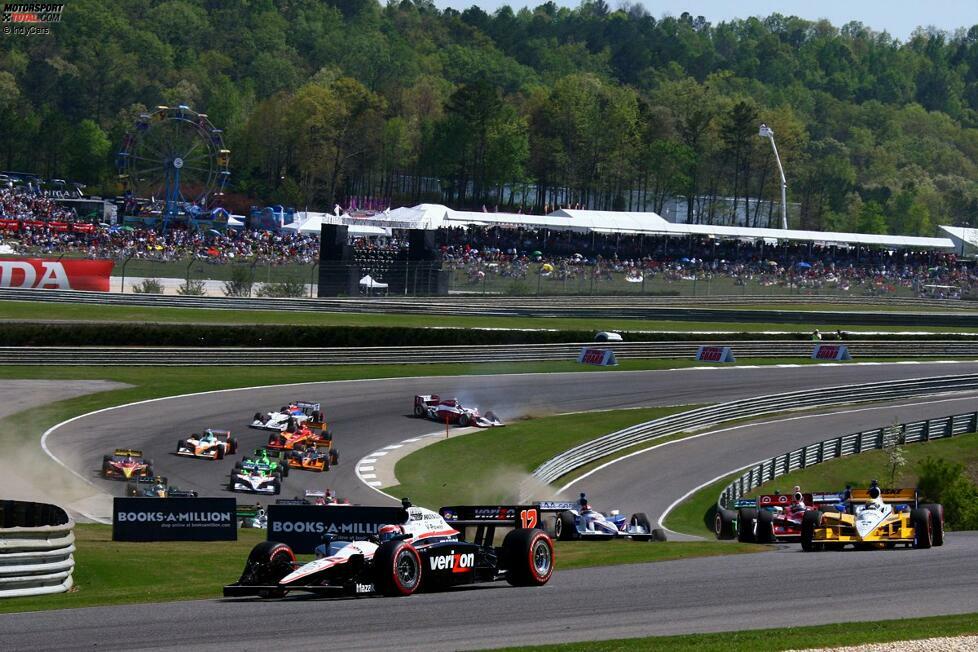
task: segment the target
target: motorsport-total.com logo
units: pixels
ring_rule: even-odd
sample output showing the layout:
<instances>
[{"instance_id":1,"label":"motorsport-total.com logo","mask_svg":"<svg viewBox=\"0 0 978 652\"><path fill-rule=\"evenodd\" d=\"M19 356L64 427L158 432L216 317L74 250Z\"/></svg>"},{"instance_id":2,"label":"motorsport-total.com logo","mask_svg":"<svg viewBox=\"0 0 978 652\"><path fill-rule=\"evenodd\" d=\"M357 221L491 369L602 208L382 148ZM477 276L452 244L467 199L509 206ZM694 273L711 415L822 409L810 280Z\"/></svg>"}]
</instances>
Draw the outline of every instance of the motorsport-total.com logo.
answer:
<instances>
[{"instance_id":1,"label":"motorsport-total.com logo","mask_svg":"<svg viewBox=\"0 0 978 652\"><path fill-rule=\"evenodd\" d=\"M4 3L0 19L3 26L2 31L4 35L39 35L50 34L50 24L60 23L65 4L61 3Z\"/></svg>"}]
</instances>

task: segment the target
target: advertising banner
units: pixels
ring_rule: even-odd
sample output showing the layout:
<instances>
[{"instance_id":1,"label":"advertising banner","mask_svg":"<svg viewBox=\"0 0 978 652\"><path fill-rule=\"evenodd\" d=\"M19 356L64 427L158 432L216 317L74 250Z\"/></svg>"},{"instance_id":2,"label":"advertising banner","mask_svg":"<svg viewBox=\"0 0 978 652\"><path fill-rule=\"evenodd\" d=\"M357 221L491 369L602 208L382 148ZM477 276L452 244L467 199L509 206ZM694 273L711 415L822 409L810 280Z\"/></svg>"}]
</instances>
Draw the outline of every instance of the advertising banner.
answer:
<instances>
[{"instance_id":1,"label":"advertising banner","mask_svg":"<svg viewBox=\"0 0 978 652\"><path fill-rule=\"evenodd\" d=\"M696 360L702 361L726 363L732 363L736 361L733 355L730 347L722 346L704 346L699 346L696 356Z\"/></svg>"},{"instance_id":2,"label":"advertising banner","mask_svg":"<svg viewBox=\"0 0 978 652\"><path fill-rule=\"evenodd\" d=\"M847 345L823 344L819 344L814 348L811 358L819 360L850 360L852 359L847 349Z\"/></svg>"},{"instance_id":3,"label":"advertising banner","mask_svg":"<svg viewBox=\"0 0 978 652\"><path fill-rule=\"evenodd\" d=\"M236 499L232 498L127 498L115 497L113 507L113 541L233 541L237 539Z\"/></svg>"},{"instance_id":4,"label":"advertising banner","mask_svg":"<svg viewBox=\"0 0 978 652\"><path fill-rule=\"evenodd\" d=\"M99 291L106 292L110 289L109 280L114 264L112 260L87 260L65 259L60 260L28 258L0 258L0 287L34 289L53 289Z\"/></svg>"},{"instance_id":5,"label":"advertising banner","mask_svg":"<svg viewBox=\"0 0 978 652\"><path fill-rule=\"evenodd\" d=\"M611 350L598 349L586 347L582 349L577 361L580 363L603 366L615 366L617 363L614 352Z\"/></svg>"},{"instance_id":6,"label":"advertising banner","mask_svg":"<svg viewBox=\"0 0 978 652\"><path fill-rule=\"evenodd\" d=\"M312 553L323 540L324 535L330 535L339 540L350 539L362 539L376 534L381 526L388 524L403 524L407 519L406 511L401 507L286 505L275 504L267 507L267 540L289 544L295 553L303 554Z\"/></svg>"}]
</instances>

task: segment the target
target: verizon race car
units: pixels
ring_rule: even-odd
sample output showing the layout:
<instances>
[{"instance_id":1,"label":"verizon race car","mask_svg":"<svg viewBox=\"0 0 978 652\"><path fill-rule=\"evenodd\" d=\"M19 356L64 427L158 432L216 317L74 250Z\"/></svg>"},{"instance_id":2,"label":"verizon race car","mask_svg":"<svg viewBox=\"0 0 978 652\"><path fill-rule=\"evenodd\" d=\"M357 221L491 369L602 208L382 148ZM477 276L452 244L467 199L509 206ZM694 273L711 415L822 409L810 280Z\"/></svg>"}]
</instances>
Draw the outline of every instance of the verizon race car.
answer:
<instances>
[{"instance_id":1,"label":"verizon race car","mask_svg":"<svg viewBox=\"0 0 978 652\"><path fill-rule=\"evenodd\" d=\"M718 538L731 538L735 535L739 542L773 543L778 542L791 542L800 540L802 522L806 511L833 508L842 501L842 493L803 493L796 487L792 494L763 494L752 500L739 500L735 505L736 511L724 509L717 510L714 530Z\"/></svg>"},{"instance_id":2,"label":"verizon race car","mask_svg":"<svg viewBox=\"0 0 978 652\"><path fill-rule=\"evenodd\" d=\"M859 549L893 548L898 544L921 549L944 545L944 512L941 504L919 504L917 490L913 488L897 489L881 489L874 480L868 490L851 490L844 511L810 511L805 514L800 538L802 549L808 552L829 549L841 549L850 544Z\"/></svg>"},{"instance_id":3,"label":"verizon race car","mask_svg":"<svg viewBox=\"0 0 978 652\"><path fill-rule=\"evenodd\" d=\"M126 491L126 495L130 497L161 498L169 498L188 497L195 498L199 495L196 491L180 489L169 485L166 477L156 476L158 477L138 477L127 483Z\"/></svg>"},{"instance_id":4,"label":"verizon race car","mask_svg":"<svg viewBox=\"0 0 978 652\"><path fill-rule=\"evenodd\" d=\"M224 430L205 429L202 433L194 433L185 439L178 441L176 451L177 455L216 460L222 459L226 456L237 452L238 441L231 437L231 432Z\"/></svg>"},{"instance_id":5,"label":"verizon race car","mask_svg":"<svg viewBox=\"0 0 978 652\"><path fill-rule=\"evenodd\" d=\"M153 477L153 465L152 460L143 459L142 451L131 449L116 449L113 454L103 456L101 475L107 479L127 480L137 477Z\"/></svg>"},{"instance_id":6,"label":"verizon race car","mask_svg":"<svg viewBox=\"0 0 978 652\"><path fill-rule=\"evenodd\" d=\"M471 426L480 427L498 427L504 425L493 412L487 411L484 415L480 415L478 409L463 407L457 398L442 399L437 395L416 395L414 401L414 416L433 420L443 424L447 423L467 427Z\"/></svg>"},{"instance_id":7,"label":"verizon race car","mask_svg":"<svg viewBox=\"0 0 978 652\"><path fill-rule=\"evenodd\" d=\"M303 591L315 593L378 594L389 596L407 596L417 592L504 579L512 585L539 586L548 583L553 571L553 545L546 533L538 529L518 528L508 532L499 547L492 546L496 527L514 525L514 519L498 519L499 507L464 507L442 508L460 523L476 523L479 531L473 541L462 541L460 532L437 512L405 503L404 522L380 526L377 535L366 539L327 539L316 550L316 559L306 564L296 562L292 549L284 543L264 542L255 546L237 583L223 587L225 597L249 596L280 597L291 591ZM478 510L486 510L490 517L464 520L477 515ZM521 508L501 508L510 517Z\"/></svg>"},{"instance_id":8,"label":"verizon race car","mask_svg":"<svg viewBox=\"0 0 978 652\"><path fill-rule=\"evenodd\" d=\"M628 519L617 510L604 513L592 509L587 500L585 494L581 493L578 502L543 502L538 505L542 512L556 512L554 523L554 532L557 540L607 540L621 537L643 541L666 541L666 535L663 529L653 529L645 513L635 513Z\"/></svg>"},{"instance_id":9,"label":"verizon race car","mask_svg":"<svg viewBox=\"0 0 978 652\"><path fill-rule=\"evenodd\" d=\"M249 427L259 429L285 431L291 424L292 428L307 421L323 422L324 418L319 403L303 401L295 401L286 406L282 406L279 411L266 413L256 412Z\"/></svg>"}]
</instances>

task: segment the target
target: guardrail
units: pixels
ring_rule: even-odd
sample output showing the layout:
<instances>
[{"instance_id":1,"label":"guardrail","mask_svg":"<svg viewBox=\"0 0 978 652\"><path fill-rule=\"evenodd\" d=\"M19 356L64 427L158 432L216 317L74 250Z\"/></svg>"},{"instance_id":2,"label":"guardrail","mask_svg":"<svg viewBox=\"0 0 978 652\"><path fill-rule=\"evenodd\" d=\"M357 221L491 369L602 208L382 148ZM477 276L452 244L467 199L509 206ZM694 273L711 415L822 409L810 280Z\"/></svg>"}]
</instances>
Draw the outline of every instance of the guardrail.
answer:
<instances>
[{"instance_id":1,"label":"guardrail","mask_svg":"<svg viewBox=\"0 0 978 652\"><path fill-rule=\"evenodd\" d=\"M679 433L698 430L726 421L809 407L834 405L857 402L870 402L892 400L929 394L957 392L978 389L978 373L930 378L848 385L791 392L763 397L757 397L722 403L672 415L640 424L599 437L563 452L544 462L532 474L537 480L550 484L570 472L592 462L634 446Z\"/></svg>"},{"instance_id":2,"label":"guardrail","mask_svg":"<svg viewBox=\"0 0 978 652\"><path fill-rule=\"evenodd\" d=\"M74 567L75 538L73 532L74 522L63 509L54 505L21 501L0 500L0 597L21 597L65 592L73 586L72 574Z\"/></svg>"},{"instance_id":3,"label":"guardrail","mask_svg":"<svg viewBox=\"0 0 978 652\"><path fill-rule=\"evenodd\" d=\"M808 358L813 350L813 342L768 340L731 342L713 341L540 344L431 346L425 347L249 348L137 347L0 347L0 365L117 366L267 366L287 364L305 365L467 363L574 360L584 346L613 350L619 359L657 359L694 358L699 345L730 346L737 357ZM966 341L893 341L845 340L850 355L875 358L932 357L978 357L977 344Z\"/></svg>"},{"instance_id":4,"label":"guardrail","mask_svg":"<svg viewBox=\"0 0 978 652\"><path fill-rule=\"evenodd\" d=\"M803 311L785 310L760 310L729 308L702 308L709 303L707 296L691 302L634 297L588 297L586 302L577 297L554 299L516 299L500 297L474 299L467 297L398 297L342 299L294 299L205 297L0 288L0 300L11 300L158 307L359 313L392 313L452 316L506 316L641 319L695 321L770 323L794 322L812 325L849 324L923 327L927 326L978 327L978 316L972 304L950 303L944 301L916 300L912 304L933 308L926 312L854 312L843 310ZM734 301L724 301L732 305L773 303L769 297L741 297ZM807 302L824 302L820 297L807 297Z\"/></svg>"},{"instance_id":5,"label":"guardrail","mask_svg":"<svg viewBox=\"0 0 978 652\"><path fill-rule=\"evenodd\" d=\"M806 468L828 460L874 450L880 450L897 444L923 442L956 436L978 431L978 412L962 414L900 424L850 434L816 443L758 462L729 484L721 493L718 499L718 506L723 507L764 483L796 470Z\"/></svg>"}]
</instances>

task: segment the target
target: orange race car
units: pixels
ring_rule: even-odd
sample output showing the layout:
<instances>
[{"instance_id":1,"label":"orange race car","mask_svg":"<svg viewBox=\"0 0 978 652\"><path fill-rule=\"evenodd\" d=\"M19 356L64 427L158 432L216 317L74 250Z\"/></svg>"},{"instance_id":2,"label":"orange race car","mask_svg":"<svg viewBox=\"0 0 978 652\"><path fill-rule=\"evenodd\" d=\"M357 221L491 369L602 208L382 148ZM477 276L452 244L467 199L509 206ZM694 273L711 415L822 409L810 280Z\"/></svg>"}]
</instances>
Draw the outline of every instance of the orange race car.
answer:
<instances>
[{"instance_id":1,"label":"orange race car","mask_svg":"<svg viewBox=\"0 0 978 652\"><path fill-rule=\"evenodd\" d=\"M338 463L338 450L331 448L331 442L321 441L313 445L308 445L302 450L293 449L286 452L289 468L321 472L329 470L330 466Z\"/></svg>"}]
</instances>

